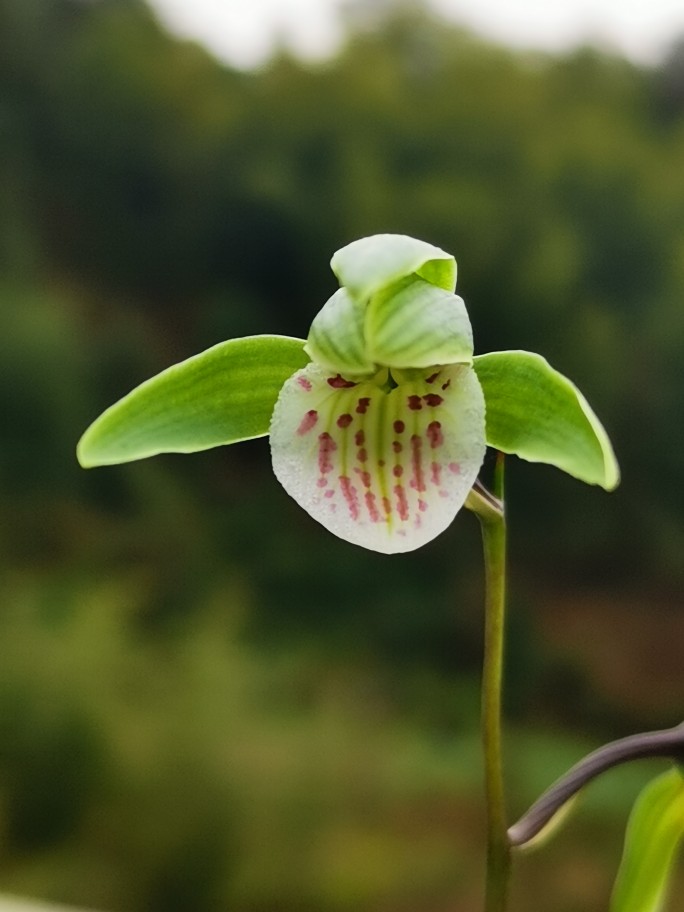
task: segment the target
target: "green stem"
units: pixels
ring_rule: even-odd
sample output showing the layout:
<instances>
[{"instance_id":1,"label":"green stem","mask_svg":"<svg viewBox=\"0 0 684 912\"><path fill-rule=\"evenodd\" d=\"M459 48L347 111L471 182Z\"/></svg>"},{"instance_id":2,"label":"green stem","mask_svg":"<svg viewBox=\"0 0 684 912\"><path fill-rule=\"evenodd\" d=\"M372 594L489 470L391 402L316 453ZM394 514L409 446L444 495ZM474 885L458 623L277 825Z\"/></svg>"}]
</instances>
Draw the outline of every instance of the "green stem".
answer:
<instances>
[{"instance_id":1,"label":"green stem","mask_svg":"<svg viewBox=\"0 0 684 912\"><path fill-rule=\"evenodd\" d=\"M499 454L494 482L494 499L490 497L475 507L481 525L485 568L485 625L481 719L485 767L485 784L487 815L487 863L485 912L505 912L506 908L510 867L510 844L508 839L502 765L501 716L505 613L506 528L503 504L503 455Z\"/></svg>"}]
</instances>

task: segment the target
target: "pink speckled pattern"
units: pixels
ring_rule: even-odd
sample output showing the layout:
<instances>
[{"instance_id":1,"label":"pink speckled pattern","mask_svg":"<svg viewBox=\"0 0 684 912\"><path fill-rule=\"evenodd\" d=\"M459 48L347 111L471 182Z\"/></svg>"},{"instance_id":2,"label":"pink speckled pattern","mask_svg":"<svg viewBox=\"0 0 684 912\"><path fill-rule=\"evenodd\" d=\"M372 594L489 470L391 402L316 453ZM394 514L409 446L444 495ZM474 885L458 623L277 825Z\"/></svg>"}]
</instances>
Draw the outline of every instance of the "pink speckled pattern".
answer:
<instances>
[{"instance_id":1,"label":"pink speckled pattern","mask_svg":"<svg viewBox=\"0 0 684 912\"><path fill-rule=\"evenodd\" d=\"M405 552L422 546L444 530L462 506L476 478L485 453L484 397L474 371L465 364L411 371L410 376L389 392L369 379L360 380L335 374L312 363L285 383L273 413L270 435L273 465L276 476L291 496L318 521L339 537L369 549L385 553Z\"/></svg>"}]
</instances>

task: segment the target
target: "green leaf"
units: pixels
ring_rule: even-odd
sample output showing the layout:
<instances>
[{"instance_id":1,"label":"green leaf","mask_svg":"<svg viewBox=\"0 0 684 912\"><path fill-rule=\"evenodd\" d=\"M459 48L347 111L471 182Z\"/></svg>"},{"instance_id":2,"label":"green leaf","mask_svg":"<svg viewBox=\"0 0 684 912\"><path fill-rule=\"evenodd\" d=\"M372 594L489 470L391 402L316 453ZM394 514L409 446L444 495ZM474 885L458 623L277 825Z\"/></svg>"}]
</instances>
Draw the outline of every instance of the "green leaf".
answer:
<instances>
[{"instance_id":1,"label":"green leaf","mask_svg":"<svg viewBox=\"0 0 684 912\"><path fill-rule=\"evenodd\" d=\"M338 251L332 257L331 266L341 285L347 288L357 301L364 303L375 293L389 284L415 273L430 283L452 293L456 287L456 264L453 256L426 242L403 235L380 234L356 240Z\"/></svg>"},{"instance_id":2,"label":"green leaf","mask_svg":"<svg viewBox=\"0 0 684 912\"><path fill-rule=\"evenodd\" d=\"M273 408L283 384L293 373L308 363L303 340L287 337L262 335L227 341L171 367L143 383L103 413L86 431L78 444L77 455L82 467L121 463L167 452L187 453L267 435Z\"/></svg>"},{"instance_id":3,"label":"green leaf","mask_svg":"<svg viewBox=\"0 0 684 912\"><path fill-rule=\"evenodd\" d=\"M637 799L628 824L623 855L611 901L610 912L659 912L664 908L670 875L677 847L684 835L684 778L678 769L673 768L648 784Z\"/></svg>"},{"instance_id":4,"label":"green leaf","mask_svg":"<svg viewBox=\"0 0 684 912\"><path fill-rule=\"evenodd\" d=\"M619 483L619 468L606 432L584 397L571 381L555 370L539 355L523 351L504 351L474 357L474 366L484 392L487 408L487 441L489 445L506 453L512 453L528 461L548 463L583 481L611 490Z\"/></svg>"}]
</instances>

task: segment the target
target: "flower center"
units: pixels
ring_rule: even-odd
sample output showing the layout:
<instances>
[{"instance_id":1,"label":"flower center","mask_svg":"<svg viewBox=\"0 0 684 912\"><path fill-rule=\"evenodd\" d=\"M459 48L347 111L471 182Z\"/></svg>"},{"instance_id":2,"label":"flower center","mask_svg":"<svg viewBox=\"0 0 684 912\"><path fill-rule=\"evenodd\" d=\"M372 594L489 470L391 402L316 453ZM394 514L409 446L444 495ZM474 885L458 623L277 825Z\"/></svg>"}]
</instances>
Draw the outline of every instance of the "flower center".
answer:
<instances>
[{"instance_id":1,"label":"flower center","mask_svg":"<svg viewBox=\"0 0 684 912\"><path fill-rule=\"evenodd\" d=\"M396 389L399 384L392 374L391 369L387 367L381 367L375 374L372 379L371 382L386 394L390 393L393 389Z\"/></svg>"}]
</instances>

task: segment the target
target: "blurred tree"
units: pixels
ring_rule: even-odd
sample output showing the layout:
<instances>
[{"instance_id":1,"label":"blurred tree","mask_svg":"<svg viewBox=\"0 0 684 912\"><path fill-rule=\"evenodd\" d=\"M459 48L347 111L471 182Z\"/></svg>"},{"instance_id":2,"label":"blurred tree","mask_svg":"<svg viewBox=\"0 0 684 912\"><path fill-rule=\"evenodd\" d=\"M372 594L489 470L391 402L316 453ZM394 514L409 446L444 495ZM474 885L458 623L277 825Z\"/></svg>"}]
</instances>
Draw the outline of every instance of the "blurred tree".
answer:
<instances>
[{"instance_id":1,"label":"blurred tree","mask_svg":"<svg viewBox=\"0 0 684 912\"><path fill-rule=\"evenodd\" d=\"M418 3L358 3L349 7L346 42L339 56L313 67L281 51L262 69L244 74L222 66L196 45L169 37L140 0L0 0L0 411L4 437L0 461L0 572L2 603L23 605L34 585L45 587L45 601L61 603L62 573L86 579L134 574L136 595L119 594L112 610L127 628L114 642L116 657L99 655L113 637L94 600L93 629L64 648L66 677L92 654L116 675L140 675L165 702L164 651L222 625L234 611L242 633L265 649L267 669L283 641L320 657L290 682L287 669L270 686L279 699L286 680L293 706L311 699L330 659L402 669L382 698L435 725L436 738L471 710L450 698L478 662L477 538L463 518L455 583L451 535L392 568L321 535L272 483L264 441L188 461L164 459L132 469L78 475L71 447L91 416L154 371L229 336L265 331L301 335L336 284L327 264L332 251L356 237L380 231L407 232L455 252L479 351L519 347L542 351L585 389L614 438L625 481L609 506L556 474L512 465L509 486L516 573L541 579L548 556L556 589L568 579L622 580L649 593L684 581L682 365L684 358L684 117L680 96L681 46L653 71L586 48L563 57L506 52L445 23ZM47 680L27 710L25 729L5 707L5 730L16 746L0 758L0 816L15 840L36 845L78 838L82 809L98 790L80 769L97 768L99 746L78 700L41 731L30 731ZM130 909L187 907L206 876L205 907L212 912L222 868L235 860L231 824L219 814L216 839L205 840L191 814L177 842L163 842L146 875L131 876L133 900L112 888L106 907ZM159 763L177 783L172 754L199 706L211 705L206 730L184 744L224 774L223 705L233 681L219 691L197 671L193 703L165 748L149 748L128 696L102 697L113 740L133 743L131 765L154 781ZM509 654L516 713L529 699L548 718L567 709L566 686L538 688L554 661L538 657L523 599ZM129 873L150 834L170 830L175 785L163 782L142 816L133 800L122 821L112 814L94 842L109 867L108 833L125 830ZM63 777L75 816L39 799L44 780ZM222 779L212 771L185 802L211 806ZM558 676L586 701L592 692L574 666ZM186 884L176 869L187 839L193 869ZM248 680L245 706L266 686L255 672ZM22 638L10 624L5 637L8 655ZM27 638L44 635L42 622L29 617ZM4 805L3 784L17 784L12 807ZM25 755L44 749L47 755L22 771ZM67 611L89 613L78 591ZM172 658L182 683L189 657ZM209 669L238 660L221 655ZM326 908L318 893L310 907Z\"/></svg>"},{"instance_id":2,"label":"blurred tree","mask_svg":"<svg viewBox=\"0 0 684 912\"><path fill-rule=\"evenodd\" d=\"M169 39L139 0L28 0L0 0L0 118L9 136L0 160L0 260L6 274L56 277L88 319L95 355L131 325L153 368L226 336L257 330L305 334L311 314L335 286L325 264L331 251L355 236L389 229L426 237L457 253L461 268L460 287L472 309L478 349L536 347L581 381L607 419L626 469L625 497L618 494L608 548L624 549L644 568L665 559L676 523L680 503L659 495L658 479L672 471L678 395L677 369L682 353L681 317L684 181L680 167L684 137L675 114L665 135L654 123L653 100L676 75L677 50L656 74L587 49L560 59L503 52L443 23L417 3L358 4L349 10L347 46L337 59L311 68L282 53L260 71L244 75L222 68L197 46ZM521 485L531 513L522 528L542 548L549 537L543 518L547 492L523 477ZM654 516L647 544L632 521L636 515ZM570 504L562 487L555 497L561 518ZM112 398L93 376L101 403ZM568 540L568 553L582 544Z\"/></svg>"}]
</instances>

